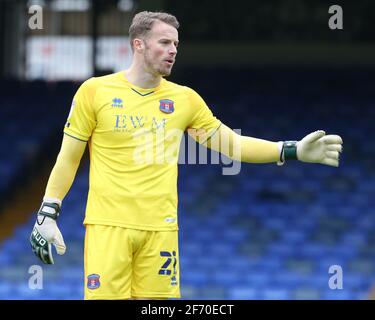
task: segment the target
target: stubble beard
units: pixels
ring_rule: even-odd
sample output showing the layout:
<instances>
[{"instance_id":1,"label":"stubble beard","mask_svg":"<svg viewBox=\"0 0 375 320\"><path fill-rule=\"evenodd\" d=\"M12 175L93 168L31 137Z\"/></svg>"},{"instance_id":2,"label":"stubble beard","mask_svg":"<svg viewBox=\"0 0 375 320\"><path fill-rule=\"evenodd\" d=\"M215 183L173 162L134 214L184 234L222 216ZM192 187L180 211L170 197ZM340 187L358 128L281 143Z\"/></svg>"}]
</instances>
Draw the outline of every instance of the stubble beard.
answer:
<instances>
[{"instance_id":1,"label":"stubble beard","mask_svg":"<svg viewBox=\"0 0 375 320\"><path fill-rule=\"evenodd\" d=\"M148 56L146 51L144 55L144 60L146 68L148 71L156 76L160 76L165 77L169 76L171 73L171 69L173 68L168 69L166 68L162 68L159 64L159 67L152 63L151 59Z\"/></svg>"}]
</instances>

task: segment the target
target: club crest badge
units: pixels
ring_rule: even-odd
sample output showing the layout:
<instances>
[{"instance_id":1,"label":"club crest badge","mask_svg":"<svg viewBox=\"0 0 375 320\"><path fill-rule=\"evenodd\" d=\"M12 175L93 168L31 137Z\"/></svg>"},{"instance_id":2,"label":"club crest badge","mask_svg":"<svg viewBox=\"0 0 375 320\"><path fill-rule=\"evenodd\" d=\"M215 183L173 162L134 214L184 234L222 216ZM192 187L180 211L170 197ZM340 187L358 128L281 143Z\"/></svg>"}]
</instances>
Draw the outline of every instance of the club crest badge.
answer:
<instances>
[{"instance_id":1,"label":"club crest badge","mask_svg":"<svg viewBox=\"0 0 375 320\"><path fill-rule=\"evenodd\" d=\"M86 278L88 279L87 284L87 288L90 289L97 289L100 285L100 276L97 274L91 274Z\"/></svg>"},{"instance_id":2,"label":"club crest badge","mask_svg":"<svg viewBox=\"0 0 375 320\"><path fill-rule=\"evenodd\" d=\"M174 112L174 102L172 100L166 99L162 99L164 100L160 100L160 105L159 109L164 113L170 114L170 113Z\"/></svg>"}]
</instances>

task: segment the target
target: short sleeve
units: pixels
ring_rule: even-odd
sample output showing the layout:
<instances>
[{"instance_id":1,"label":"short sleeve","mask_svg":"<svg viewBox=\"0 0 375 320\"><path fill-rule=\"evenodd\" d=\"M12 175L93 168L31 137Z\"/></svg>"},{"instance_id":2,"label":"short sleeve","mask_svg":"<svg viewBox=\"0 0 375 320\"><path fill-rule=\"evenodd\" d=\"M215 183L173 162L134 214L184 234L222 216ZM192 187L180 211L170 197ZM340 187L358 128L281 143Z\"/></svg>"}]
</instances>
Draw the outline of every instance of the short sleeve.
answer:
<instances>
[{"instance_id":1,"label":"short sleeve","mask_svg":"<svg viewBox=\"0 0 375 320\"><path fill-rule=\"evenodd\" d=\"M190 101L191 108L193 111L192 119L189 126L189 134L195 138L195 140L199 138L200 142L204 142L208 139L217 131L221 124L221 122L215 117L210 109L200 95L191 88L186 87L186 91Z\"/></svg>"},{"instance_id":2,"label":"short sleeve","mask_svg":"<svg viewBox=\"0 0 375 320\"><path fill-rule=\"evenodd\" d=\"M91 78L83 83L77 91L73 99L69 115L64 129L64 133L77 139L85 141L88 141L96 125L96 118L94 104L94 100L96 92L97 86L95 83L94 78Z\"/></svg>"}]
</instances>

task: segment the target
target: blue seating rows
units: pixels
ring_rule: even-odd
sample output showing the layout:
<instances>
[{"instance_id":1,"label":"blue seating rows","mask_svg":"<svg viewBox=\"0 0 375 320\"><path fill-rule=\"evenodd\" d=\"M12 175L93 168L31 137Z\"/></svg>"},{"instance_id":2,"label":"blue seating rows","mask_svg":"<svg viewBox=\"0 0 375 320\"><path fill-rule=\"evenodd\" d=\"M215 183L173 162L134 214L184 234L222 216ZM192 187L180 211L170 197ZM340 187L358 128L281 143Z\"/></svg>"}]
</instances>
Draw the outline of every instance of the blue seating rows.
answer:
<instances>
[{"instance_id":1,"label":"blue seating rows","mask_svg":"<svg viewBox=\"0 0 375 320\"><path fill-rule=\"evenodd\" d=\"M189 79L189 72L185 81L192 81L206 98L218 117L234 128L243 128L242 133L273 140L298 138L310 131L323 128L329 133L336 132L344 137L345 147L339 169L314 164L288 163L281 167L271 164L260 165L242 164L240 175L224 176L220 165L179 164L179 203L181 291L184 299L366 299L370 288L375 282L375 239L374 235L375 173L373 163L375 147L368 142L375 138L373 127L374 111L370 85L361 86L354 81L356 74L320 70L306 74L301 71L286 73L279 71L265 71L270 77L260 76L262 71L254 71L250 79L244 78L240 72L236 73L241 84L234 90L225 91L226 83L210 82L200 78ZM44 276L43 290L31 290L28 284L30 266L39 264L30 249L28 238L34 222L34 217L16 229L12 237L0 244L0 299L82 299L85 280L83 273L83 244L85 231L83 222L88 182L88 169L86 166L77 177L70 192L64 202L59 224L68 246L66 256L55 256L56 264L52 266L43 266ZM66 108L58 107L60 114L47 119L50 126L40 126L26 137L20 131L21 126L27 126L31 112L25 112L16 125L10 123L1 129L0 192L8 187L10 181L30 153L35 152L52 129L62 125ZM11 120L17 113L13 108L13 96L9 92L1 102L1 116ZM38 102L45 105L46 98L38 97L32 107L45 123L46 109L37 109ZM330 287L337 274L336 266L342 269L343 289ZM72 87L63 83L59 89L51 90L66 100ZM322 74L338 85L331 87L319 78ZM363 81L373 84L374 77L362 76ZM36 88L48 91L43 83L35 83ZM27 101L23 95L16 100L19 104ZM25 92L30 94L31 86L26 86ZM17 149L23 152L4 152ZM46 97L53 99L51 91Z\"/></svg>"}]
</instances>

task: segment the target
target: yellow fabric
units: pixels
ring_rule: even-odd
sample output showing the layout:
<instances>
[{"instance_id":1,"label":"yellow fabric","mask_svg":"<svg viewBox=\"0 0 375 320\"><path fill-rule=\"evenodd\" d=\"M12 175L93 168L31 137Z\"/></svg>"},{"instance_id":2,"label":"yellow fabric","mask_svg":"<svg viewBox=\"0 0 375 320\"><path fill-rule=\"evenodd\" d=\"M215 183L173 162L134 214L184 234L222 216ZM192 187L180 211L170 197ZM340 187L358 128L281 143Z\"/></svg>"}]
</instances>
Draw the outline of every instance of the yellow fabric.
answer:
<instances>
[{"instance_id":1,"label":"yellow fabric","mask_svg":"<svg viewBox=\"0 0 375 320\"><path fill-rule=\"evenodd\" d=\"M177 171L178 151L182 134L187 128L203 129L208 136L220 127L220 122L212 113L201 97L190 88L172 83L163 79L158 87L147 89L138 88L127 81L123 72L90 79L83 83L74 97L70 114L64 130L65 134L83 141L88 141L90 152L90 181L85 223L119 226L144 230L177 230ZM173 112L165 114L166 108L161 106L163 99L173 100Z\"/></svg>"},{"instance_id":2,"label":"yellow fabric","mask_svg":"<svg viewBox=\"0 0 375 320\"><path fill-rule=\"evenodd\" d=\"M253 163L267 163L279 161L280 153L278 143L266 140L244 136L238 134L228 127L222 124L218 130L207 140L207 146L216 151L224 154L231 159L244 162Z\"/></svg>"},{"instance_id":3,"label":"yellow fabric","mask_svg":"<svg viewBox=\"0 0 375 320\"><path fill-rule=\"evenodd\" d=\"M49 180L47 184L44 198L50 198L59 199L61 204L61 202L69 190L74 180L75 175L86 146L86 142L83 142L65 135L64 135L61 148L59 153L55 164L50 175Z\"/></svg>"},{"instance_id":4,"label":"yellow fabric","mask_svg":"<svg viewBox=\"0 0 375 320\"><path fill-rule=\"evenodd\" d=\"M128 299L132 297L145 298L180 298L178 246L177 231L150 231L129 229L111 226L91 225L86 225L84 266L85 280L84 299ZM94 283L89 281L94 278Z\"/></svg>"}]
</instances>

